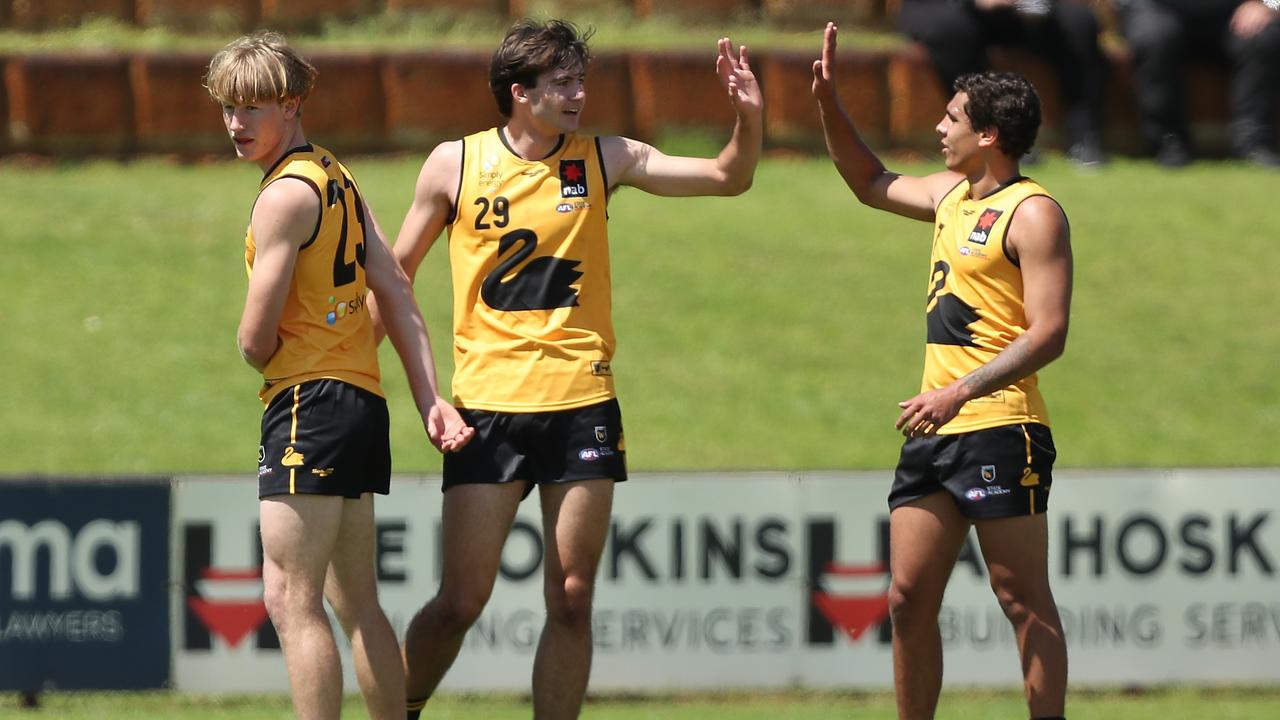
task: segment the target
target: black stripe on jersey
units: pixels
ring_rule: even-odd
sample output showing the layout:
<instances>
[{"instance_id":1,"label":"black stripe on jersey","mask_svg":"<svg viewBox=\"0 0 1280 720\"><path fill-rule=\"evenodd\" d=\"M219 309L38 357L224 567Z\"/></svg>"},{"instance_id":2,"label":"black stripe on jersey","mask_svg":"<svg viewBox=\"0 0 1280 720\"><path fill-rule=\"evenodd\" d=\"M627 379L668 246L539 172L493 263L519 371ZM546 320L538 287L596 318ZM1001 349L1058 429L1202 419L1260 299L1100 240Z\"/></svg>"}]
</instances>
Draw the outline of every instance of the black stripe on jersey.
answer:
<instances>
[{"instance_id":1,"label":"black stripe on jersey","mask_svg":"<svg viewBox=\"0 0 1280 720\"><path fill-rule=\"evenodd\" d=\"M1066 216L1065 211L1055 198L1042 194L1031 194L1022 200L1015 206L1005 227L1001 239L1001 245L1002 251L1006 258L1016 267L1020 268L1020 262L1011 255L1008 245L1007 238L1009 228L1012 224L1014 215L1021 204L1030 198L1040 196L1048 198L1056 204L1063 213L1064 219Z\"/></svg>"},{"instance_id":2,"label":"black stripe on jersey","mask_svg":"<svg viewBox=\"0 0 1280 720\"><path fill-rule=\"evenodd\" d=\"M292 148L286 151L263 175L263 179L270 176L290 155L297 153L307 153L313 151L313 146L309 143L305 145Z\"/></svg>"},{"instance_id":3,"label":"black stripe on jersey","mask_svg":"<svg viewBox=\"0 0 1280 720\"><path fill-rule=\"evenodd\" d=\"M498 128L497 133L501 142L511 154L523 160L534 160L529 158L525 158L512 147L503 128ZM545 156L536 160L544 160L553 156L564 146L566 138L564 134L560 134L556 144Z\"/></svg>"},{"instance_id":4,"label":"black stripe on jersey","mask_svg":"<svg viewBox=\"0 0 1280 720\"><path fill-rule=\"evenodd\" d=\"M459 207L462 189L464 183L465 175L466 140L464 139L460 141L462 147L459 166L459 178L458 185L452 207L446 221L446 226L451 225L457 220L459 213Z\"/></svg>"},{"instance_id":5,"label":"black stripe on jersey","mask_svg":"<svg viewBox=\"0 0 1280 720\"><path fill-rule=\"evenodd\" d=\"M611 195L605 162L600 137L596 136L594 140L604 191L605 212L606 222L609 218L608 203Z\"/></svg>"},{"instance_id":6,"label":"black stripe on jersey","mask_svg":"<svg viewBox=\"0 0 1280 720\"><path fill-rule=\"evenodd\" d=\"M320 207L315 226L309 239L299 247L299 250L305 249L311 245L317 238L322 223L324 210L324 199L323 194L316 184L308 177L297 175L288 174L277 177L272 183L284 178L298 179L308 184L316 194L320 203Z\"/></svg>"},{"instance_id":7,"label":"black stripe on jersey","mask_svg":"<svg viewBox=\"0 0 1280 720\"><path fill-rule=\"evenodd\" d=\"M605 162L601 144L600 137L596 135L594 142L597 153L603 185L607 199L609 188L609 184Z\"/></svg>"}]
</instances>

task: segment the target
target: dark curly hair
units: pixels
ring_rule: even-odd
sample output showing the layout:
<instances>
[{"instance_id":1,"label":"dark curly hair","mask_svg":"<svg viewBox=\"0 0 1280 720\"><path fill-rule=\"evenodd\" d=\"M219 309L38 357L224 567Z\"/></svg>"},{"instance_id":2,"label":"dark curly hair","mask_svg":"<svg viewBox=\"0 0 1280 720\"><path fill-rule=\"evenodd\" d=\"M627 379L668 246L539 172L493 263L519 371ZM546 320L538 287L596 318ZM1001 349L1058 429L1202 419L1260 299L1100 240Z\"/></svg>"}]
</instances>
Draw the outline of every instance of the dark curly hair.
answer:
<instances>
[{"instance_id":1,"label":"dark curly hair","mask_svg":"<svg viewBox=\"0 0 1280 720\"><path fill-rule=\"evenodd\" d=\"M537 76L547 71L577 64L585 69L591 57L587 43L593 33L592 29L582 32L570 22L554 19L543 22L532 19L523 19L510 28L492 58L490 67L489 84L502 115L509 118L512 114L513 100L510 89L512 84L518 83L527 87L536 87Z\"/></svg>"},{"instance_id":2,"label":"dark curly hair","mask_svg":"<svg viewBox=\"0 0 1280 720\"><path fill-rule=\"evenodd\" d=\"M954 92L965 92L969 98L964 110L974 131L995 128L998 132L998 146L1003 153L1015 159L1020 158L1034 145L1041 121L1041 104L1034 87L1023 76L1013 73L980 72L963 75L955 81Z\"/></svg>"}]
</instances>

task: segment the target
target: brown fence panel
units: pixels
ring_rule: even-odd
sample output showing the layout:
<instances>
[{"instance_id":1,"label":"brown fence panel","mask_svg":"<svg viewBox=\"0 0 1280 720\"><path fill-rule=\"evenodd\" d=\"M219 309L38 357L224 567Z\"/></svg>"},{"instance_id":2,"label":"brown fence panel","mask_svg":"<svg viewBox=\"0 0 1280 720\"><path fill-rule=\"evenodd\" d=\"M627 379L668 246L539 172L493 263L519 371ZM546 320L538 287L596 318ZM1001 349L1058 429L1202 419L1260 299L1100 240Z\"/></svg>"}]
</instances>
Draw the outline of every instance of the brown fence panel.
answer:
<instances>
[{"instance_id":1,"label":"brown fence panel","mask_svg":"<svg viewBox=\"0 0 1280 720\"><path fill-rule=\"evenodd\" d=\"M261 0L259 16L259 24L264 27L281 28L290 28L314 24L320 17L333 16L350 19L382 10L384 4L383 0Z\"/></svg>"},{"instance_id":2,"label":"brown fence panel","mask_svg":"<svg viewBox=\"0 0 1280 720\"><path fill-rule=\"evenodd\" d=\"M904 147L937 147L938 140L935 128L945 112L945 105L950 96L943 93L940 82L924 49L917 45L910 45L891 54L888 61L889 125L891 141L896 145Z\"/></svg>"},{"instance_id":3,"label":"brown fence panel","mask_svg":"<svg viewBox=\"0 0 1280 720\"><path fill-rule=\"evenodd\" d=\"M715 53L709 52L671 51L631 54L630 66L635 107L635 129L640 138L651 140L663 130L685 128L732 128L736 116L721 86L715 71Z\"/></svg>"},{"instance_id":4,"label":"brown fence panel","mask_svg":"<svg viewBox=\"0 0 1280 720\"><path fill-rule=\"evenodd\" d=\"M319 72L316 88L303 107L304 123L309 136L340 155L354 151L373 151L387 148L386 100L382 76L383 57L375 54L341 53L325 53L311 54L310 59Z\"/></svg>"},{"instance_id":5,"label":"brown fence panel","mask_svg":"<svg viewBox=\"0 0 1280 720\"><path fill-rule=\"evenodd\" d=\"M135 21L135 0L0 0L0 22L9 22L16 28L24 30L39 30L57 27L73 26L90 17L96 16L112 18L128 23Z\"/></svg>"},{"instance_id":6,"label":"brown fence panel","mask_svg":"<svg viewBox=\"0 0 1280 720\"><path fill-rule=\"evenodd\" d=\"M751 10L757 4L748 0L633 0L634 13L641 18L656 14L678 14L708 17L725 17L741 11Z\"/></svg>"},{"instance_id":7,"label":"brown fence panel","mask_svg":"<svg viewBox=\"0 0 1280 720\"><path fill-rule=\"evenodd\" d=\"M64 154L103 153L112 154L132 151L134 144L132 94L130 89L126 57L116 54L89 55L32 55L11 58L5 67L5 78L10 104L10 134L14 150Z\"/></svg>"},{"instance_id":8,"label":"brown fence panel","mask_svg":"<svg viewBox=\"0 0 1280 720\"><path fill-rule=\"evenodd\" d=\"M12 59L8 56L0 55L0 122L5 123L0 129L0 154L8 152L11 147L9 122L10 118L9 111L9 96L8 83L4 81L6 74L5 68Z\"/></svg>"},{"instance_id":9,"label":"brown fence panel","mask_svg":"<svg viewBox=\"0 0 1280 720\"><path fill-rule=\"evenodd\" d=\"M481 52L428 51L416 53L397 53L387 57L384 69L387 105L386 116L390 143L397 147L428 149L430 145L445 139L452 139L499 124L503 121L488 87L489 55Z\"/></svg>"},{"instance_id":10,"label":"brown fence panel","mask_svg":"<svg viewBox=\"0 0 1280 720\"><path fill-rule=\"evenodd\" d=\"M387 9L393 11L416 10L439 10L456 11L487 12L495 14L506 15L510 12L512 3L520 3L520 0L385 0Z\"/></svg>"},{"instance_id":11,"label":"brown fence panel","mask_svg":"<svg viewBox=\"0 0 1280 720\"><path fill-rule=\"evenodd\" d=\"M160 26L188 30L246 31L254 27L259 19L259 0L137 0L137 23L146 26Z\"/></svg>"},{"instance_id":12,"label":"brown fence panel","mask_svg":"<svg viewBox=\"0 0 1280 720\"><path fill-rule=\"evenodd\" d=\"M840 25L851 27L855 24L864 24L881 18L883 14L883 0L763 0L762 6L765 19L770 24L795 28L813 28L815 33L820 33L827 21L833 21ZM821 42L820 35L815 35L815 45Z\"/></svg>"},{"instance_id":13,"label":"brown fence panel","mask_svg":"<svg viewBox=\"0 0 1280 720\"><path fill-rule=\"evenodd\" d=\"M603 53L592 58L588 72L586 88L586 102L582 120L583 131L606 135L622 135L631 136L636 133L635 112L630 57L624 53Z\"/></svg>"},{"instance_id":14,"label":"brown fence panel","mask_svg":"<svg viewBox=\"0 0 1280 720\"><path fill-rule=\"evenodd\" d=\"M183 155L202 155L221 152L230 153L232 148L217 105L202 85L209 58L203 54L142 54L131 59L129 69L133 95L138 146L141 151L172 153Z\"/></svg>"},{"instance_id":15,"label":"brown fence panel","mask_svg":"<svg viewBox=\"0 0 1280 720\"><path fill-rule=\"evenodd\" d=\"M766 133L772 145L809 149L817 149L823 146L822 126L811 90L814 54L792 51L771 53L757 65L764 94ZM866 141L874 145L887 144L889 137L889 101L886 77L888 60L882 53L844 51L839 54L836 64L836 82L843 106Z\"/></svg>"}]
</instances>

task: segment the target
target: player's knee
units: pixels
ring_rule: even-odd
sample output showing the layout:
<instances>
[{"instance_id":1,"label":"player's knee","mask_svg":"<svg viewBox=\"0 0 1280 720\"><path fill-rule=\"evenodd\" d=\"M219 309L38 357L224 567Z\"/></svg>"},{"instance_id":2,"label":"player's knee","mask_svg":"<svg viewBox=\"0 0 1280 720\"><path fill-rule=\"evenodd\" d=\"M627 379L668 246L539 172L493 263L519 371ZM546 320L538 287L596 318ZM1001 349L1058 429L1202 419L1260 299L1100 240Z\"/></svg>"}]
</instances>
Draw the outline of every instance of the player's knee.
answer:
<instances>
[{"instance_id":1,"label":"player's knee","mask_svg":"<svg viewBox=\"0 0 1280 720\"><path fill-rule=\"evenodd\" d=\"M435 603L440 621L448 627L465 630L475 623L483 612L489 598L489 593L471 590L452 592L443 592L437 596Z\"/></svg>"},{"instance_id":2,"label":"player's knee","mask_svg":"<svg viewBox=\"0 0 1280 720\"><path fill-rule=\"evenodd\" d=\"M586 626L590 624L593 589L593 578L571 575L560 582L549 587L546 594L548 620L569 626Z\"/></svg>"},{"instance_id":3,"label":"player's knee","mask_svg":"<svg viewBox=\"0 0 1280 720\"><path fill-rule=\"evenodd\" d=\"M992 589L998 603L1004 614L1015 627L1020 627L1035 615L1033 608L1037 605L1037 594L1019 586L1012 584L993 582Z\"/></svg>"},{"instance_id":4,"label":"player's knee","mask_svg":"<svg viewBox=\"0 0 1280 720\"><path fill-rule=\"evenodd\" d=\"M324 613L319 598L311 598L309 594L283 581L264 584L263 602L270 618L278 634L287 634L295 625L305 623L304 616L314 612Z\"/></svg>"},{"instance_id":5,"label":"player's knee","mask_svg":"<svg viewBox=\"0 0 1280 720\"><path fill-rule=\"evenodd\" d=\"M892 581L887 594L890 614L895 628L906 629L925 621L936 618L938 603L936 599L929 598L917 587L904 583Z\"/></svg>"}]
</instances>

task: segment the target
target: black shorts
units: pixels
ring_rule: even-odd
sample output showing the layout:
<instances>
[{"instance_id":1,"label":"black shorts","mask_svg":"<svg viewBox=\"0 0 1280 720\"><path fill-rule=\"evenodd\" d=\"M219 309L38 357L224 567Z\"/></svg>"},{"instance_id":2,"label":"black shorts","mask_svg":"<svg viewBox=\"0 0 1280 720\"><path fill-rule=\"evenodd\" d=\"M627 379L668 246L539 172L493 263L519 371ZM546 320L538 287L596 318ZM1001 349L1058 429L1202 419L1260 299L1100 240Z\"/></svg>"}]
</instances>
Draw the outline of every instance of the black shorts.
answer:
<instances>
[{"instance_id":1,"label":"black shorts","mask_svg":"<svg viewBox=\"0 0 1280 720\"><path fill-rule=\"evenodd\" d=\"M388 413L385 398L342 381L321 379L305 382L287 389L272 399L263 414L259 458L259 497L286 494L317 494L357 498L366 492L388 494L391 468Z\"/></svg>"},{"instance_id":2,"label":"black shorts","mask_svg":"<svg viewBox=\"0 0 1280 720\"><path fill-rule=\"evenodd\" d=\"M965 516L972 519L987 519L1032 515L1045 512L1052 480L1052 469L1056 453L1050 429L1042 424L1031 423L997 427L959 434L907 439L903 446L889 498L889 508L893 509L941 490L950 493Z\"/></svg>"},{"instance_id":3,"label":"black shorts","mask_svg":"<svg viewBox=\"0 0 1280 720\"><path fill-rule=\"evenodd\" d=\"M459 408L460 415L476 430L473 439L458 452L445 454L443 465L443 490L462 484L488 484L525 481L535 484L568 482L607 478L620 482L626 480L625 447L619 403L614 399L599 404L566 410L534 413L511 413Z\"/></svg>"}]
</instances>

